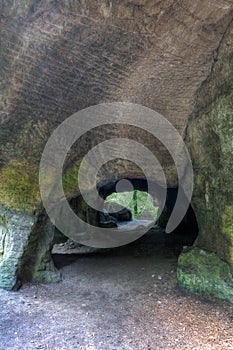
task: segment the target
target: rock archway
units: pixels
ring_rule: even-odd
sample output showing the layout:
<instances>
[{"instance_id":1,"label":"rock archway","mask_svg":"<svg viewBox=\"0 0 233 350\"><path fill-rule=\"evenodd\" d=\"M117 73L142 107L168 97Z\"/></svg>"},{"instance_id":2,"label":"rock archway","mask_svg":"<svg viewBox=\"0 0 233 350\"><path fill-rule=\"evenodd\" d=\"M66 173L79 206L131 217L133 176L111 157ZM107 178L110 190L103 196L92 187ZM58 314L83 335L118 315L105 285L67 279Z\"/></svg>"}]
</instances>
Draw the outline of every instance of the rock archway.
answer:
<instances>
[{"instance_id":1,"label":"rock archway","mask_svg":"<svg viewBox=\"0 0 233 350\"><path fill-rule=\"evenodd\" d=\"M14 289L23 281L33 277L53 279L51 262L48 253L53 236L54 229L47 219L41 205L38 182L38 173L40 158L47 140L55 128L70 115L87 107L101 103L117 101L136 103L150 108L160 113L176 127L189 149L194 167L194 193L192 202L199 228L199 235L194 247L182 253L179 259L178 278L182 286L194 291L204 292L233 301L233 291L232 172L232 86L233 60L232 56L233 32L232 18L233 12L232 2L228 0L167 1L85 1L75 2L67 0L53 1L20 1L1 2L1 63L0 71L2 92L0 102L0 201L1 205L0 256L0 287ZM95 131L95 138L91 132L84 136L69 155L64 170L63 183L67 197L77 195L74 190L75 176L81 158L85 155L86 151L106 138L123 137L137 138L156 155L164 170L169 188L177 187L177 176L174 164L165 147L157 140L130 127L119 126L115 128L107 126ZM142 175L139 170L126 163L119 161L117 167L126 178L138 177ZM114 171L114 166L110 164L108 170Z\"/></svg>"}]
</instances>

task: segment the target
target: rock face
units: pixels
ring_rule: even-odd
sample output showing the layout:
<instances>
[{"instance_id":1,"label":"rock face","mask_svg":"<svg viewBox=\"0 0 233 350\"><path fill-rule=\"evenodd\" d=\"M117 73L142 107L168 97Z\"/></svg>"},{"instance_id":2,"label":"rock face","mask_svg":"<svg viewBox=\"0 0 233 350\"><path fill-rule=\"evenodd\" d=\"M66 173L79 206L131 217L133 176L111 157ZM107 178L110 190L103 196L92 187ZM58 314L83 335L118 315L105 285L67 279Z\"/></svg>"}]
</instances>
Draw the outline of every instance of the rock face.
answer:
<instances>
[{"instance_id":1,"label":"rock face","mask_svg":"<svg viewBox=\"0 0 233 350\"><path fill-rule=\"evenodd\" d=\"M216 262L221 261L233 274L232 181L233 128L232 123L232 55L233 41L232 26L233 6L231 0L188 0L173 1L132 0L126 1L92 0L72 1L68 0L16 1L1 1L0 15L1 19L0 82L1 89L0 104L0 186L1 221L0 246L0 286L10 288L17 283L17 278L23 280L36 275L45 259L44 269L53 270L49 262L49 252L54 238L45 219L38 225L42 212L38 181L39 164L44 147L53 130L70 115L82 109L99 103L119 101L141 104L160 113L176 127L189 149L194 167L194 194L192 203L199 228L199 235L195 245L195 257L198 249L215 254ZM117 125L107 125L85 134L71 150L64 166L63 186L66 194L71 200L79 194L76 177L81 158L95 145L110 138L131 138L141 143L155 154L165 173L168 187L173 188L177 187L177 173L171 156L164 145L147 132L131 126ZM139 178L143 175L141 169L132 163L120 160L107 165L100 177L106 183L114 178ZM198 291L200 283L189 285L182 258L180 258L178 277L182 286ZM4 237L13 242L18 239L22 224L23 235L17 248L9 248ZM6 251L14 253L14 269L4 269L8 263ZM30 262L30 273L24 273L27 262ZM219 296L212 286L207 292ZM198 266L205 265L206 259L201 259ZM194 270L195 275L201 272L199 268ZM35 239L40 234L44 241ZM211 273L204 275L211 280ZM187 268L189 259L184 260ZM14 225L16 215L18 224ZM31 251L35 259L30 258ZM193 267L193 258L189 262ZM5 222L7 215L7 229Z\"/></svg>"},{"instance_id":2,"label":"rock face","mask_svg":"<svg viewBox=\"0 0 233 350\"><path fill-rule=\"evenodd\" d=\"M51 259L50 250L52 249L54 237L54 228L46 216L42 214L38 215L34 215L11 210L1 207L0 224L0 287L11 290L12 289L16 290L21 286L23 282L30 280L36 280L56 282L60 280L59 274L56 270Z\"/></svg>"},{"instance_id":3,"label":"rock face","mask_svg":"<svg viewBox=\"0 0 233 350\"><path fill-rule=\"evenodd\" d=\"M15 213L8 210L2 207L1 209L0 224L0 286L7 289L11 289L18 286L17 275L18 269L20 265L19 261L23 255L26 248L28 244L28 241L35 219L32 215L23 215L19 213Z\"/></svg>"},{"instance_id":4,"label":"rock face","mask_svg":"<svg viewBox=\"0 0 233 350\"><path fill-rule=\"evenodd\" d=\"M226 280L229 284L228 289L232 287L232 280L230 284L229 275L233 273L233 180L232 172L233 166L233 117L232 110L233 96L232 92L233 82L232 76L233 70L232 48L233 40L233 26L231 25L225 35L219 48L217 61L208 80L204 83L199 92L196 107L190 119L187 136L187 142L193 161L195 176L193 203L199 226L199 234L193 251L180 257L179 264L180 268L178 276L182 285L196 291L207 291L215 295L232 301L232 294L224 288L220 294L219 283L213 278L213 282L210 277L213 270L208 260L209 255L211 261L215 260L215 265L221 264L222 268L216 271L218 280ZM204 257L203 250L213 253ZM193 280L193 276L191 271L198 277ZM189 273L186 272L189 266ZM203 289L203 282L206 287Z\"/></svg>"},{"instance_id":5,"label":"rock face","mask_svg":"<svg viewBox=\"0 0 233 350\"><path fill-rule=\"evenodd\" d=\"M19 0L16 5L14 1L2 2L1 17L2 29L1 54L1 81L3 93L1 103L1 166L6 167L4 171L9 171L9 159L13 162L23 162L23 167L38 165L45 143L55 127L69 116L83 108L103 102L118 101L132 102L144 105L153 109L165 116L183 135L190 115L195 103L196 92L209 75L217 54L219 44L230 22L232 7L230 2L225 0L215 1L210 6L209 1L183 1L165 0L162 5L160 1L127 1L123 3L119 1L88 1L74 2L66 0L58 1L55 7L53 1L45 1L40 2ZM110 136L133 137L154 151L167 175L168 184L172 186L176 184L176 172L172 164L172 159L161 144L152 137L129 127L115 128L111 127L97 131L93 137L89 134L84 137L75 151L75 157L79 159L92 146ZM129 172L129 164L117 168L124 177ZM138 169L132 168L131 173L138 173ZM74 164L74 158L69 163Z\"/></svg>"},{"instance_id":6,"label":"rock face","mask_svg":"<svg viewBox=\"0 0 233 350\"><path fill-rule=\"evenodd\" d=\"M203 294L211 294L217 297L222 299L226 299L231 302L233 302L233 291L232 274L229 265L219 258L215 253L206 251L196 247L189 251L188 250L182 253L179 258L179 266L177 272L177 276L180 283L182 287L186 288L192 291L197 291Z\"/></svg>"}]
</instances>

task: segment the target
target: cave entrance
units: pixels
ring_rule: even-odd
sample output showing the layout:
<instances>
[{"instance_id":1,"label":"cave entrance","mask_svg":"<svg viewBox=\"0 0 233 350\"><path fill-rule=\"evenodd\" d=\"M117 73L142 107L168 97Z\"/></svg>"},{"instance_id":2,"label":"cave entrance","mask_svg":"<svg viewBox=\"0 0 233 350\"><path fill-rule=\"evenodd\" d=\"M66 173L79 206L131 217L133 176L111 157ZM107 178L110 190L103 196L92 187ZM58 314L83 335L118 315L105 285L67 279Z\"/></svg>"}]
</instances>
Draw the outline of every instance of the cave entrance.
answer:
<instances>
[{"instance_id":1,"label":"cave entrance","mask_svg":"<svg viewBox=\"0 0 233 350\"><path fill-rule=\"evenodd\" d=\"M105 201L105 205L106 209L113 204L117 203L122 206L128 208L132 214L132 219L143 220L156 220L158 212L159 206L158 202L154 199L152 197L149 193L143 191L137 190L117 193L113 193L107 197Z\"/></svg>"},{"instance_id":2,"label":"cave entrance","mask_svg":"<svg viewBox=\"0 0 233 350\"><path fill-rule=\"evenodd\" d=\"M182 221L172 233L168 234L165 231L166 225L176 201L177 192L177 188L168 188L165 205L157 220L157 216L160 211L159 200L155 196L151 197L148 193L144 180L131 180L134 185L133 191L123 191L119 193L116 190L116 183L109 183L99 188L99 192L104 200L105 211L106 216L100 220L99 224L105 226L110 222L114 224L116 218L112 217L109 206L114 205L120 205L119 210L126 209L123 214L124 220L117 218L117 225L119 225L119 221L127 225L127 221L134 220L143 220L154 221L153 227L145 234L140 238L129 244L115 248L95 248L84 246L71 240L63 236L64 241L54 245L52 252L56 267L63 266L82 257L99 256L119 256L124 255L141 257L140 255L175 257L177 258L184 246L192 246L198 234L198 227L194 211L190 205L185 216ZM127 216L130 212L132 217Z\"/></svg>"}]
</instances>

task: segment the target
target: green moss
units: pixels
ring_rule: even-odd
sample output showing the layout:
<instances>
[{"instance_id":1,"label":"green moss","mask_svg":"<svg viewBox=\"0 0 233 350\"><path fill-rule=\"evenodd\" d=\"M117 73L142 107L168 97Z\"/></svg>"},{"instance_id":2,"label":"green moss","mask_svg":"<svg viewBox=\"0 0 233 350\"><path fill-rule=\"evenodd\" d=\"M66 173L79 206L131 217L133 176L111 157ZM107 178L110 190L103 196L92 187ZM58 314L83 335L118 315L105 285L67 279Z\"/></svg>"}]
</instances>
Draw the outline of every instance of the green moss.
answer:
<instances>
[{"instance_id":1,"label":"green moss","mask_svg":"<svg viewBox=\"0 0 233 350\"><path fill-rule=\"evenodd\" d=\"M61 281L61 277L59 273L54 272L50 271L37 271L33 276L33 281L35 282L52 283L57 283Z\"/></svg>"},{"instance_id":2,"label":"green moss","mask_svg":"<svg viewBox=\"0 0 233 350\"><path fill-rule=\"evenodd\" d=\"M82 161L77 161L72 168L67 169L66 173L63 176L63 188L64 192L68 197L75 193L77 193L78 187L78 173L81 162Z\"/></svg>"},{"instance_id":3,"label":"green moss","mask_svg":"<svg viewBox=\"0 0 233 350\"><path fill-rule=\"evenodd\" d=\"M233 150L233 111L232 107L233 103L233 94L228 96L219 98L210 113L210 117L212 128L214 132L217 136L221 154L219 158L218 171L219 184L223 190L229 193L233 193L233 171L232 173L233 165L233 156L232 158Z\"/></svg>"},{"instance_id":4,"label":"green moss","mask_svg":"<svg viewBox=\"0 0 233 350\"><path fill-rule=\"evenodd\" d=\"M0 174L0 181L1 185L0 190L0 203L11 209L23 211L27 211L31 212L39 205L40 201L39 185L38 176L38 171L37 167L32 165L25 161L20 162L18 161L11 161L8 165L2 168Z\"/></svg>"},{"instance_id":5,"label":"green moss","mask_svg":"<svg viewBox=\"0 0 233 350\"><path fill-rule=\"evenodd\" d=\"M39 276L56 273L56 270L53 263L50 252L54 234L54 227L44 212L42 212L37 219L37 221L32 229L22 256L22 262L17 270L17 274L24 283L26 281L39 280Z\"/></svg>"},{"instance_id":6,"label":"green moss","mask_svg":"<svg viewBox=\"0 0 233 350\"><path fill-rule=\"evenodd\" d=\"M10 289L17 288L19 279L18 276L18 271L22 263L22 259L25 247L27 246L28 238L35 221L35 217L27 214L9 210L3 207L0 207L1 213L0 217L3 225L0 228L0 249L1 253L0 270L0 288Z\"/></svg>"},{"instance_id":7,"label":"green moss","mask_svg":"<svg viewBox=\"0 0 233 350\"><path fill-rule=\"evenodd\" d=\"M57 271L52 260L50 251L48 245L49 244L46 244L42 246L41 245L37 261L34 267L34 271L32 277L32 281L36 282L51 283L57 283L61 281L61 277L59 273Z\"/></svg>"},{"instance_id":8,"label":"green moss","mask_svg":"<svg viewBox=\"0 0 233 350\"><path fill-rule=\"evenodd\" d=\"M41 249L38 255L38 259L39 265L36 265L36 270L39 271L44 271L49 270L49 264L51 261L51 256L50 252L46 249L47 247L45 246L43 247L41 247Z\"/></svg>"},{"instance_id":9,"label":"green moss","mask_svg":"<svg viewBox=\"0 0 233 350\"><path fill-rule=\"evenodd\" d=\"M225 209L222 214L222 231L225 236L228 237L229 242L233 247L233 206L226 206Z\"/></svg>"},{"instance_id":10,"label":"green moss","mask_svg":"<svg viewBox=\"0 0 233 350\"><path fill-rule=\"evenodd\" d=\"M11 290L13 289L16 283L17 278L15 273L16 267L16 263L15 259L9 259L5 260L2 260L0 264L0 288Z\"/></svg>"},{"instance_id":11,"label":"green moss","mask_svg":"<svg viewBox=\"0 0 233 350\"><path fill-rule=\"evenodd\" d=\"M189 291L212 295L219 298L227 300L233 303L233 277L230 271L229 265L218 257L217 254L208 252L195 247L183 252L180 256L178 260L178 264L177 275L180 286L189 290Z\"/></svg>"},{"instance_id":12,"label":"green moss","mask_svg":"<svg viewBox=\"0 0 233 350\"><path fill-rule=\"evenodd\" d=\"M233 206L228 204L222 212L221 219L221 223L220 228L222 237L219 239L225 243L225 245L224 249L222 249L224 255L223 256L224 260L226 260L230 265L232 273L233 271Z\"/></svg>"},{"instance_id":13,"label":"green moss","mask_svg":"<svg viewBox=\"0 0 233 350\"><path fill-rule=\"evenodd\" d=\"M233 149L233 112L232 108L233 100L233 96L230 95L225 97L225 96L218 99L210 114L210 121L211 119L213 129L218 136L221 144L221 149L223 153L231 153Z\"/></svg>"}]
</instances>

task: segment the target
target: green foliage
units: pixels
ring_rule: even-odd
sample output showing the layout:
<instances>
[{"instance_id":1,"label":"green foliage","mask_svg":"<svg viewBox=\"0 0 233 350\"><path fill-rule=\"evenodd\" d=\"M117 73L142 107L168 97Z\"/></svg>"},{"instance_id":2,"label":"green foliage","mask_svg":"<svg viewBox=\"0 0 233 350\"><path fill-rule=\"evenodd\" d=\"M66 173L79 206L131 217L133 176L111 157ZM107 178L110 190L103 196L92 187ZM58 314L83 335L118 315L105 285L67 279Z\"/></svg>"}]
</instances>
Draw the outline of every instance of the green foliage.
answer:
<instances>
[{"instance_id":1,"label":"green foliage","mask_svg":"<svg viewBox=\"0 0 233 350\"><path fill-rule=\"evenodd\" d=\"M154 207L151 196L146 192L135 190L130 192L114 193L107 197L106 201L110 203L113 201L118 203L130 209L132 213L134 219L138 218L143 217L143 214L147 216L147 217L150 216L153 220L157 218L158 207Z\"/></svg>"}]
</instances>

